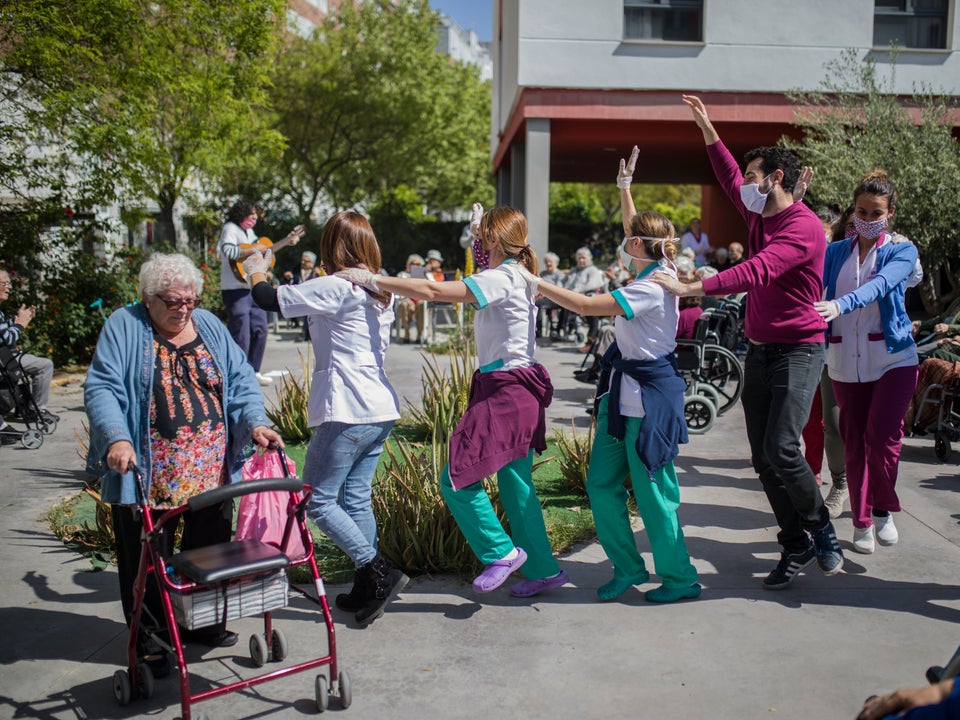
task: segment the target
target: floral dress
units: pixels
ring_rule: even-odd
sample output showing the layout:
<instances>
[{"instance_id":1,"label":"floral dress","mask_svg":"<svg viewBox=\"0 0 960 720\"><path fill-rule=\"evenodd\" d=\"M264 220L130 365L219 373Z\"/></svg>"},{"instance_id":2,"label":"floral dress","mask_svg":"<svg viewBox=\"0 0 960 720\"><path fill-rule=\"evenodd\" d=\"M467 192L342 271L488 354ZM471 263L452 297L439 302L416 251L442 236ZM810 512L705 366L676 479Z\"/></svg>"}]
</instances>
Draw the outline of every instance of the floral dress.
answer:
<instances>
[{"instance_id":1,"label":"floral dress","mask_svg":"<svg viewBox=\"0 0 960 720\"><path fill-rule=\"evenodd\" d=\"M168 508L184 505L193 496L220 486L223 482L227 441L222 402L222 377L213 359L200 337L178 348L154 334L155 365L150 414L150 440L153 466L149 506L156 508Z\"/></svg>"}]
</instances>

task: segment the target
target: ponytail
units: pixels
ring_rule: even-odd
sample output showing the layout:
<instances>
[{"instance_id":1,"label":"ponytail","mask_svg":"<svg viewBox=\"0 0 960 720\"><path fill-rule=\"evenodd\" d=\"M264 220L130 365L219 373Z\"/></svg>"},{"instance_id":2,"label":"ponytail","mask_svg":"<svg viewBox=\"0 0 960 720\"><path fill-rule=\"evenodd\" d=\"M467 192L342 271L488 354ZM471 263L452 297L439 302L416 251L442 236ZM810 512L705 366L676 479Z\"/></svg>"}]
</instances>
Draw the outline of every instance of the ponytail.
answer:
<instances>
[{"instance_id":1,"label":"ponytail","mask_svg":"<svg viewBox=\"0 0 960 720\"><path fill-rule=\"evenodd\" d=\"M539 268L537 258L532 246L528 244L522 247L517 254L517 258L531 274L540 277Z\"/></svg>"}]
</instances>

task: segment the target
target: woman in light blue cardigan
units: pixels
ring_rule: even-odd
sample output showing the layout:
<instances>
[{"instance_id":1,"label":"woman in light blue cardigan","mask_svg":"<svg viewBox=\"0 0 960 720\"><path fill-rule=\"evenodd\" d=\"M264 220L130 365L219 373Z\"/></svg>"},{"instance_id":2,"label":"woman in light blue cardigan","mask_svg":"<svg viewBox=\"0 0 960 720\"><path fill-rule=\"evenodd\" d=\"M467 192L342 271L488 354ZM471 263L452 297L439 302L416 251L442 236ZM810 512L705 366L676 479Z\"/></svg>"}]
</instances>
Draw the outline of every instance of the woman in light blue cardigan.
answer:
<instances>
[{"instance_id":1,"label":"woman in light blue cardigan","mask_svg":"<svg viewBox=\"0 0 960 720\"><path fill-rule=\"evenodd\" d=\"M901 509L895 488L903 433L904 416L917 382L918 357L910 320L905 310L904 293L919 258L915 245L886 231L896 211L896 189L883 170L878 170L865 176L854 190L854 213L855 236L828 245L824 269L825 300L814 305L827 323L827 364L839 409L839 426L845 449L845 461L854 529L853 548L862 554L875 551L874 527L880 545L894 545L900 537L890 514Z\"/></svg>"}]
</instances>

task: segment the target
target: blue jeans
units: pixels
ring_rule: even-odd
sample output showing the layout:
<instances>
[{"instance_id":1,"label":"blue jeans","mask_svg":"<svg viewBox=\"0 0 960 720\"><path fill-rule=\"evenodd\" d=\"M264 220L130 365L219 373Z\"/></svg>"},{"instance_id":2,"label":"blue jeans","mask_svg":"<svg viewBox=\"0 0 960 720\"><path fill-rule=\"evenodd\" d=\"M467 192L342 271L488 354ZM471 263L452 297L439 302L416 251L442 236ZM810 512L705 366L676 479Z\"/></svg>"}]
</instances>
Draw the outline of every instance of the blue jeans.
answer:
<instances>
[{"instance_id":1,"label":"blue jeans","mask_svg":"<svg viewBox=\"0 0 960 720\"><path fill-rule=\"evenodd\" d=\"M313 490L306 513L326 535L352 559L358 569L375 559L377 551L376 523L371 504L371 486L383 446L391 431L394 421L369 424L324 423L314 429L306 456L303 474L304 481L312 486Z\"/></svg>"},{"instance_id":2,"label":"blue jeans","mask_svg":"<svg viewBox=\"0 0 960 720\"><path fill-rule=\"evenodd\" d=\"M251 291L245 289L223 290L222 295L227 315L227 327L231 336L244 352L249 363L256 372L260 372L268 335L267 313L253 302Z\"/></svg>"},{"instance_id":3,"label":"blue jeans","mask_svg":"<svg viewBox=\"0 0 960 720\"><path fill-rule=\"evenodd\" d=\"M763 345L750 344L745 361L743 392L741 398L753 465L779 525L778 541L786 553L803 553L811 543L806 531L819 530L830 520L813 473L801 452L800 436L809 416L814 392L819 392L819 382L824 360L823 345L818 343L784 344L771 343Z\"/></svg>"}]
</instances>

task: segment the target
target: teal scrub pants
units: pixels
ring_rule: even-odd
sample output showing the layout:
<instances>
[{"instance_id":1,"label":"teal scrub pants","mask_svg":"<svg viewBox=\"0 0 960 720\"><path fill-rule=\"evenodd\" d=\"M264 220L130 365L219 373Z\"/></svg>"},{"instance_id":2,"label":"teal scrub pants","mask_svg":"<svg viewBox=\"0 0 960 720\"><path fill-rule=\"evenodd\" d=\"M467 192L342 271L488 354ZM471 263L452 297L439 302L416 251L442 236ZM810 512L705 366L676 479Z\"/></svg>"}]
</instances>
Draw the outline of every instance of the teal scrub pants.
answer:
<instances>
[{"instance_id":1,"label":"teal scrub pants","mask_svg":"<svg viewBox=\"0 0 960 720\"><path fill-rule=\"evenodd\" d=\"M450 481L448 465L444 468L441 479L441 490L451 512L471 548L482 564L487 565L504 557L516 547L522 548L529 557L522 567L523 574L529 579L540 579L557 574L560 570L558 562L554 557L546 531L541 505L532 480L533 450L526 457L515 460L499 470L497 476L500 497L512 531L513 539L505 531L482 484L478 482L456 491Z\"/></svg>"},{"instance_id":2,"label":"teal scrub pants","mask_svg":"<svg viewBox=\"0 0 960 720\"><path fill-rule=\"evenodd\" d=\"M672 462L651 476L639 457L636 448L636 441L643 418L625 417L625 438L622 442L607 433L608 397L604 396L600 403L586 486L600 543L614 567L614 578L631 579L645 571L644 562L637 548L626 505L628 493L624 485L625 475L630 474L638 509L650 542L656 571L665 587L687 587L698 581L698 575L690 560L677 514L680 501L678 479Z\"/></svg>"}]
</instances>

